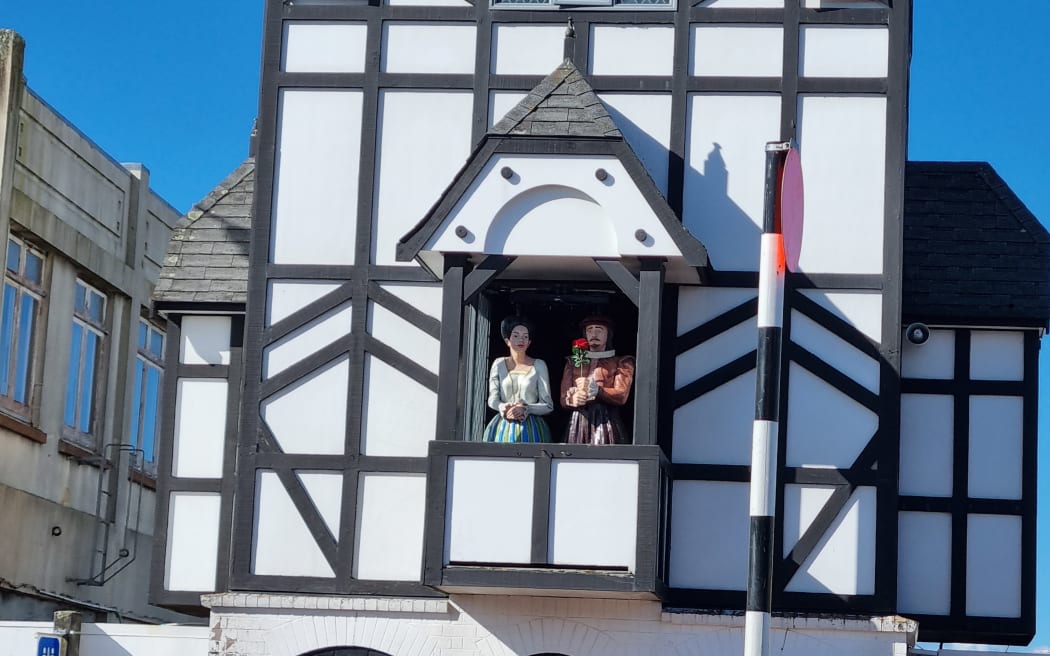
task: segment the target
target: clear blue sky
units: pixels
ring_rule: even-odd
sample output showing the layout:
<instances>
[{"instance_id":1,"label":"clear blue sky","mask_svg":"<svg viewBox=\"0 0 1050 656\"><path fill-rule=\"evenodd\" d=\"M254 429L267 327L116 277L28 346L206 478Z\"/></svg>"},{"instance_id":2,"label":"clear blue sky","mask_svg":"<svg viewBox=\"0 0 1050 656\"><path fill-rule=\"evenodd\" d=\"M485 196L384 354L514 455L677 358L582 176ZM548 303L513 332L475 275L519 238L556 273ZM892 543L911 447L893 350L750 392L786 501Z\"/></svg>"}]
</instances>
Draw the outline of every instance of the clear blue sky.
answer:
<instances>
[{"instance_id":1,"label":"clear blue sky","mask_svg":"<svg viewBox=\"0 0 1050 656\"><path fill-rule=\"evenodd\" d=\"M248 139L257 101L262 0L182 0L175 2L108 0L101 2L8 0L0 11L0 26L18 30L27 40L26 73L31 88L118 160L144 162L151 171L153 187L182 212L188 210L247 155ZM990 162L1036 216L1050 225L1050 180L1043 162L1050 154L1050 86L1046 83L1050 52L1045 26L1050 25L1050 3L1046 0L915 0L909 158L916 160L978 160ZM1039 632L1032 646L1050 645L1050 485L1040 485ZM1039 427L1044 444L1050 433L1050 408L1043 401ZM1050 389L1050 359L1045 348L1041 363L1043 390ZM1043 448L1039 457L1043 478L1050 474L1050 449Z\"/></svg>"}]
</instances>

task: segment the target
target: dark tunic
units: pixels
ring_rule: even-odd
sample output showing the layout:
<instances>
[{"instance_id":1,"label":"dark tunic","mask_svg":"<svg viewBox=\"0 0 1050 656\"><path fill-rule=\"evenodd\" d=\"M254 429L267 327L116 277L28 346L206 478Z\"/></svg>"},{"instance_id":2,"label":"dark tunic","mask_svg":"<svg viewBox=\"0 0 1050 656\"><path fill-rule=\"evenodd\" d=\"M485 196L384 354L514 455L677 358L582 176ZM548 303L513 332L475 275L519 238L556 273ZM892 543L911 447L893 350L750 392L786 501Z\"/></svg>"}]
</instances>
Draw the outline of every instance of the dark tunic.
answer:
<instances>
[{"instance_id":1,"label":"dark tunic","mask_svg":"<svg viewBox=\"0 0 1050 656\"><path fill-rule=\"evenodd\" d=\"M635 371L635 361L633 356L615 356L594 359L581 367L575 367L568 357L562 375L560 390L560 405L571 412L570 420L566 431L565 442L575 444L628 444L632 442L631 436L620 418L619 407L625 404L629 395ZM592 377L597 384L598 391L595 399L580 407L569 406L567 401L571 392L575 390L577 377Z\"/></svg>"}]
</instances>

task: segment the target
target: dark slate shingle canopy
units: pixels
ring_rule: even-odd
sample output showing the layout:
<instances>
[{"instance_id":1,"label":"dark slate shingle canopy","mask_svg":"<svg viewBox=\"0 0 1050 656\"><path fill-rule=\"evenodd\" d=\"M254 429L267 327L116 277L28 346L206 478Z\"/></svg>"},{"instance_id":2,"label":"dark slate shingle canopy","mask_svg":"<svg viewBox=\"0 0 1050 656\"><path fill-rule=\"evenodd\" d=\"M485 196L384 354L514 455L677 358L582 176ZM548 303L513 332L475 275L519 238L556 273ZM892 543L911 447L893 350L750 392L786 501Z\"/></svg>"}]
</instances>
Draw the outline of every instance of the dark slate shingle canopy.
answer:
<instances>
[{"instance_id":1,"label":"dark slate shingle canopy","mask_svg":"<svg viewBox=\"0 0 1050 656\"><path fill-rule=\"evenodd\" d=\"M907 162L905 182L903 284L903 321L931 323L1046 327L1050 316L1050 235L987 162Z\"/></svg>"},{"instance_id":2,"label":"dark slate shingle canopy","mask_svg":"<svg viewBox=\"0 0 1050 656\"><path fill-rule=\"evenodd\" d=\"M163 310L165 305L192 303L245 303L247 295L248 259L255 174L254 158L248 158L221 183L179 220L172 234L153 298L158 310Z\"/></svg>"}]
</instances>

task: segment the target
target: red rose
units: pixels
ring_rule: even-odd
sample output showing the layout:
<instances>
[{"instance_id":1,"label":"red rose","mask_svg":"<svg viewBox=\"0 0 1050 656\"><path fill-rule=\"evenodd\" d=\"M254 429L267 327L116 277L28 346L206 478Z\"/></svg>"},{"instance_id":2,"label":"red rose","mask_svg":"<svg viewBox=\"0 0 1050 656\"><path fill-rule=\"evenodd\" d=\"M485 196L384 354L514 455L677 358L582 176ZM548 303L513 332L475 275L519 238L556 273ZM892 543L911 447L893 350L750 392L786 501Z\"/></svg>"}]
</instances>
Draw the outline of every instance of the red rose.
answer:
<instances>
[{"instance_id":1,"label":"red rose","mask_svg":"<svg viewBox=\"0 0 1050 656\"><path fill-rule=\"evenodd\" d=\"M573 342L573 347L582 349L586 349L590 346L586 339L581 338L577 339Z\"/></svg>"}]
</instances>

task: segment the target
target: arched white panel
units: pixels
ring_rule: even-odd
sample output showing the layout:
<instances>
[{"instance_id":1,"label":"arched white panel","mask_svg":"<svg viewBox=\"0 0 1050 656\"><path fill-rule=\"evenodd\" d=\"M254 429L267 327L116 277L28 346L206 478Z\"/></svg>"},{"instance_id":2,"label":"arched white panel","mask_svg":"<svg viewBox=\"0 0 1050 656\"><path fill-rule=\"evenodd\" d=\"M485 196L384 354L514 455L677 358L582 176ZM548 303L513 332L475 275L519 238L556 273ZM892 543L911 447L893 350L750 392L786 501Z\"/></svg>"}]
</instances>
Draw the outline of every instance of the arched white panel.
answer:
<instances>
[{"instance_id":1,"label":"arched white panel","mask_svg":"<svg viewBox=\"0 0 1050 656\"><path fill-rule=\"evenodd\" d=\"M843 595L869 595L874 593L875 555L876 493L875 487L859 487L852 495L846 505L820 540L811 555L793 577L786 587L787 592L829 593Z\"/></svg>"},{"instance_id":2,"label":"arched white panel","mask_svg":"<svg viewBox=\"0 0 1050 656\"><path fill-rule=\"evenodd\" d=\"M1024 379L1024 333L1017 331L972 331L971 336L970 378L977 380L999 380L1020 381Z\"/></svg>"},{"instance_id":3,"label":"arched white panel","mask_svg":"<svg viewBox=\"0 0 1050 656\"><path fill-rule=\"evenodd\" d=\"M1018 500L1022 498L1023 412L1024 401L1021 397L1003 396L971 396L969 406L970 429L969 438L968 496L972 498L986 498Z\"/></svg>"},{"instance_id":4,"label":"arched white panel","mask_svg":"<svg viewBox=\"0 0 1050 656\"><path fill-rule=\"evenodd\" d=\"M271 280L268 285L268 300L266 325L270 326L276 323L337 288L339 284L316 281L283 281Z\"/></svg>"},{"instance_id":5,"label":"arched white panel","mask_svg":"<svg viewBox=\"0 0 1050 656\"><path fill-rule=\"evenodd\" d=\"M204 364L217 365L229 365L230 358L231 318L227 316L190 316L182 317L180 344L180 360L181 364L196 365Z\"/></svg>"},{"instance_id":6,"label":"arched white panel","mask_svg":"<svg viewBox=\"0 0 1050 656\"><path fill-rule=\"evenodd\" d=\"M757 344L757 326L754 320L741 322L741 323L677 356L675 362L675 389L679 388L754 350Z\"/></svg>"},{"instance_id":7,"label":"arched white panel","mask_svg":"<svg viewBox=\"0 0 1050 656\"><path fill-rule=\"evenodd\" d=\"M176 477L193 478L221 478L223 474L228 383L225 379L194 379L180 378L177 383L173 445L172 475Z\"/></svg>"},{"instance_id":8,"label":"arched white panel","mask_svg":"<svg viewBox=\"0 0 1050 656\"><path fill-rule=\"evenodd\" d=\"M344 453L347 392L349 368L349 359L345 357L301 379L284 390L264 401L261 410L263 418L273 433L283 452L288 453L319 454L340 454Z\"/></svg>"},{"instance_id":9,"label":"arched white panel","mask_svg":"<svg viewBox=\"0 0 1050 656\"><path fill-rule=\"evenodd\" d=\"M901 394L900 462L899 469L899 492L903 495L951 497L953 490L954 420L954 400L951 395Z\"/></svg>"},{"instance_id":10,"label":"arched white panel","mask_svg":"<svg viewBox=\"0 0 1050 656\"><path fill-rule=\"evenodd\" d=\"M749 533L748 484L693 481L675 481L673 489L669 582L672 587L732 590L745 590L747 577L747 560Z\"/></svg>"},{"instance_id":11,"label":"arched white panel","mask_svg":"<svg viewBox=\"0 0 1050 656\"><path fill-rule=\"evenodd\" d=\"M551 562L560 565L583 565L626 568L634 572L637 541L638 478L638 464L634 462L580 461L555 460L551 474L551 503L549 551Z\"/></svg>"},{"instance_id":12,"label":"arched white panel","mask_svg":"<svg viewBox=\"0 0 1050 656\"><path fill-rule=\"evenodd\" d=\"M426 488L426 475L375 473L361 473L359 481L359 504L354 561L352 576L357 579L380 580L419 581L421 577Z\"/></svg>"},{"instance_id":13,"label":"arched white panel","mask_svg":"<svg viewBox=\"0 0 1050 656\"><path fill-rule=\"evenodd\" d=\"M367 28L366 23L353 23L347 22L337 23L292 21L285 23L284 44L282 56L282 70L289 72L324 72L359 73L364 71Z\"/></svg>"},{"instance_id":14,"label":"arched white panel","mask_svg":"<svg viewBox=\"0 0 1050 656\"><path fill-rule=\"evenodd\" d=\"M496 74L519 75L548 75L563 62L564 25L559 23L549 25L496 23L493 27L491 72Z\"/></svg>"},{"instance_id":15,"label":"arched white panel","mask_svg":"<svg viewBox=\"0 0 1050 656\"><path fill-rule=\"evenodd\" d=\"M749 465L751 461L751 445L754 414L755 379L756 375L753 370L742 375L675 410L673 432L673 462L678 463Z\"/></svg>"},{"instance_id":16,"label":"arched white panel","mask_svg":"<svg viewBox=\"0 0 1050 656\"><path fill-rule=\"evenodd\" d=\"M927 343L916 345L908 341L906 335L902 334L901 376L905 378L934 379L951 379L954 375L955 341L955 332L951 330L942 330L932 329Z\"/></svg>"},{"instance_id":17,"label":"arched white panel","mask_svg":"<svg viewBox=\"0 0 1050 656\"><path fill-rule=\"evenodd\" d=\"M878 417L869 410L797 364L791 364L786 464L793 467L827 467L848 468L871 439L878 425Z\"/></svg>"},{"instance_id":18,"label":"arched white panel","mask_svg":"<svg viewBox=\"0 0 1050 656\"><path fill-rule=\"evenodd\" d=\"M711 320L729 310L757 296L754 289L741 289L695 286L684 286L679 288L679 300L677 324L677 334L680 335Z\"/></svg>"},{"instance_id":19,"label":"arched white panel","mask_svg":"<svg viewBox=\"0 0 1050 656\"><path fill-rule=\"evenodd\" d=\"M882 273L886 151L886 98L882 96L832 96L800 95L799 100L799 129L803 172L806 184L805 211L805 230L799 266L805 272L876 274Z\"/></svg>"},{"instance_id":20,"label":"arched white panel","mask_svg":"<svg viewBox=\"0 0 1050 656\"><path fill-rule=\"evenodd\" d=\"M880 292L872 291L843 291L801 290L802 294L822 307L845 321L876 343L882 342L882 298Z\"/></svg>"},{"instance_id":21,"label":"arched white panel","mask_svg":"<svg viewBox=\"0 0 1050 656\"><path fill-rule=\"evenodd\" d=\"M713 267L722 270L757 270L763 206L765 143L780 133L780 96L752 94L719 95L692 94L689 99L687 130L687 146L683 204L683 224L707 247Z\"/></svg>"},{"instance_id":22,"label":"arched white panel","mask_svg":"<svg viewBox=\"0 0 1050 656\"><path fill-rule=\"evenodd\" d=\"M690 55L690 75L703 76L734 76L781 77L783 70L783 30L781 26L719 25L693 25L691 32ZM775 140L778 133L774 132L763 139Z\"/></svg>"},{"instance_id":23,"label":"arched white panel","mask_svg":"<svg viewBox=\"0 0 1050 656\"><path fill-rule=\"evenodd\" d=\"M790 339L856 382L873 392L878 393L879 389L880 371L879 362L854 347L798 311L792 311L791 320Z\"/></svg>"},{"instance_id":24,"label":"arched white panel","mask_svg":"<svg viewBox=\"0 0 1050 656\"><path fill-rule=\"evenodd\" d=\"M252 573L258 575L334 577L334 573L275 472L269 471L258 471L256 481L255 526L253 540Z\"/></svg>"},{"instance_id":25,"label":"arched white panel","mask_svg":"<svg viewBox=\"0 0 1050 656\"><path fill-rule=\"evenodd\" d=\"M966 614L972 616L1003 617L1021 617L1021 583L1022 579L1021 552L1022 522L1019 516L969 514L967 522L966 584Z\"/></svg>"},{"instance_id":26,"label":"arched white panel","mask_svg":"<svg viewBox=\"0 0 1050 656\"><path fill-rule=\"evenodd\" d=\"M485 242L484 252L496 252L508 254L534 254L549 249L549 255L571 256L577 252L579 244L587 243L589 248L594 252L612 256L618 253L617 235L613 225L603 208L592 198L577 190L566 186L546 185L525 190L501 207L490 225ZM550 239L555 233L559 238ZM545 242L547 249L540 247Z\"/></svg>"},{"instance_id":27,"label":"arched white panel","mask_svg":"<svg viewBox=\"0 0 1050 656\"><path fill-rule=\"evenodd\" d=\"M380 93L377 175L373 233L372 256L375 263L382 265L404 264L395 261L395 245L428 211L465 161L471 145L472 94L462 92L385 90ZM412 193L406 193L406 181L410 181ZM442 125L441 130L434 130L433 125Z\"/></svg>"},{"instance_id":28,"label":"arched white panel","mask_svg":"<svg viewBox=\"0 0 1050 656\"><path fill-rule=\"evenodd\" d=\"M392 73L423 73L474 74L476 28L472 24L405 22L387 21L383 23L382 71Z\"/></svg>"},{"instance_id":29,"label":"arched white panel","mask_svg":"<svg viewBox=\"0 0 1050 656\"><path fill-rule=\"evenodd\" d=\"M338 339L349 334L351 329L352 308L350 304L345 304L294 331L274 344L265 348L263 355L263 378L270 378Z\"/></svg>"},{"instance_id":30,"label":"arched white panel","mask_svg":"<svg viewBox=\"0 0 1050 656\"><path fill-rule=\"evenodd\" d=\"M827 26L805 25L801 27L800 44L800 74L805 77L886 77L888 70L889 30L883 26Z\"/></svg>"},{"instance_id":31,"label":"arched white panel","mask_svg":"<svg viewBox=\"0 0 1050 656\"><path fill-rule=\"evenodd\" d=\"M167 591L214 591L216 587L216 575L220 519L221 495L216 493L174 492L170 495L164 586Z\"/></svg>"},{"instance_id":32,"label":"arched white panel","mask_svg":"<svg viewBox=\"0 0 1050 656\"><path fill-rule=\"evenodd\" d=\"M489 120L488 124L490 128L497 123L519 102L528 94L520 92L498 91L490 91Z\"/></svg>"},{"instance_id":33,"label":"arched white panel","mask_svg":"<svg viewBox=\"0 0 1050 656\"><path fill-rule=\"evenodd\" d=\"M415 283L386 282L378 284L383 290L412 305L417 309L434 318L440 320L442 315L442 288L440 284Z\"/></svg>"},{"instance_id":34,"label":"arched white panel","mask_svg":"<svg viewBox=\"0 0 1050 656\"><path fill-rule=\"evenodd\" d=\"M671 94L619 94L602 94L600 98L627 141L645 167L657 188L667 194L668 157L670 140Z\"/></svg>"},{"instance_id":35,"label":"arched white panel","mask_svg":"<svg viewBox=\"0 0 1050 656\"><path fill-rule=\"evenodd\" d=\"M362 92L354 90L329 90L283 89L280 94L270 261L280 264L322 264L345 265L353 264L356 232L362 101Z\"/></svg>"},{"instance_id":36,"label":"arched white panel","mask_svg":"<svg viewBox=\"0 0 1050 656\"><path fill-rule=\"evenodd\" d=\"M784 486L783 554L785 558L796 545L801 537L811 526L817 515L831 497L835 488L831 486L797 485L789 484Z\"/></svg>"},{"instance_id":37,"label":"arched white panel","mask_svg":"<svg viewBox=\"0 0 1050 656\"><path fill-rule=\"evenodd\" d=\"M484 562L531 563L532 507L534 480L534 460L453 457L449 460L448 483L448 508L446 516L446 562Z\"/></svg>"},{"instance_id":38,"label":"arched white panel","mask_svg":"<svg viewBox=\"0 0 1050 656\"><path fill-rule=\"evenodd\" d=\"M659 26L603 25L599 24L591 26L590 45L590 75L603 75L671 76L673 68L674 44L674 28L670 26Z\"/></svg>"},{"instance_id":39,"label":"arched white panel","mask_svg":"<svg viewBox=\"0 0 1050 656\"><path fill-rule=\"evenodd\" d=\"M394 348L412 360L434 373L438 373L439 349L440 344L438 340L383 306L370 300L368 306L369 312L367 329L370 334L383 343Z\"/></svg>"},{"instance_id":40,"label":"arched white panel","mask_svg":"<svg viewBox=\"0 0 1050 656\"><path fill-rule=\"evenodd\" d=\"M436 394L385 362L370 354L365 355L365 382L364 405L362 415L362 453L372 456L390 456L427 457L427 443L434 438L437 398Z\"/></svg>"},{"instance_id":41,"label":"arched white panel","mask_svg":"<svg viewBox=\"0 0 1050 656\"><path fill-rule=\"evenodd\" d=\"M298 471L296 474L332 535L337 539L340 534L343 474L323 471Z\"/></svg>"},{"instance_id":42,"label":"arched white panel","mask_svg":"<svg viewBox=\"0 0 1050 656\"><path fill-rule=\"evenodd\" d=\"M897 607L900 612L945 615L950 614L951 570L951 515L946 513L901 512L899 516L897 589L898 593Z\"/></svg>"}]
</instances>

